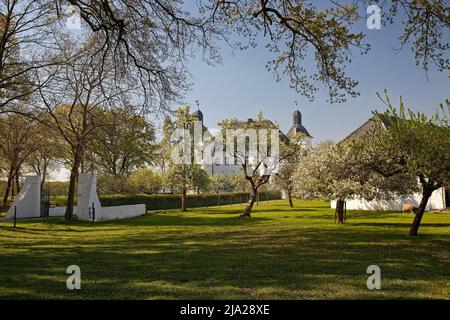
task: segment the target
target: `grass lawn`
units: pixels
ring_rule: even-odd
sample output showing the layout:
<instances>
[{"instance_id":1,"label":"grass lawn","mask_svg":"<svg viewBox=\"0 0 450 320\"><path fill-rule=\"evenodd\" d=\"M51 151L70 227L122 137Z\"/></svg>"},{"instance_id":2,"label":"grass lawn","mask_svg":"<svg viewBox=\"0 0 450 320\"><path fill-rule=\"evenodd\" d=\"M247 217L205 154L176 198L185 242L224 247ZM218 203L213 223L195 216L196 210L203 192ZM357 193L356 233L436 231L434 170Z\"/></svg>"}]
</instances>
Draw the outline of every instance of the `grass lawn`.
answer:
<instances>
[{"instance_id":1,"label":"grass lawn","mask_svg":"<svg viewBox=\"0 0 450 320\"><path fill-rule=\"evenodd\" d=\"M14 230L11 222L0 222L0 299L21 298L44 299L321 299L450 298L450 213L425 213L418 237L412 238L406 236L413 216L400 213L349 211L347 225L334 225L334 211L323 201L295 201L295 208L290 209L283 200L257 206L251 219L236 219L243 207L237 205L218 208L199 208L182 214L174 211L164 214L148 214L142 217L119 221L95 223L78 222L68 225L58 218L45 225L39 220L18 222L18 228ZM66 288L66 268L73 264L81 267L82 289L70 291ZM373 264L379 265L382 273L382 290L368 290L366 268Z\"/></svg>"}]
</instances>

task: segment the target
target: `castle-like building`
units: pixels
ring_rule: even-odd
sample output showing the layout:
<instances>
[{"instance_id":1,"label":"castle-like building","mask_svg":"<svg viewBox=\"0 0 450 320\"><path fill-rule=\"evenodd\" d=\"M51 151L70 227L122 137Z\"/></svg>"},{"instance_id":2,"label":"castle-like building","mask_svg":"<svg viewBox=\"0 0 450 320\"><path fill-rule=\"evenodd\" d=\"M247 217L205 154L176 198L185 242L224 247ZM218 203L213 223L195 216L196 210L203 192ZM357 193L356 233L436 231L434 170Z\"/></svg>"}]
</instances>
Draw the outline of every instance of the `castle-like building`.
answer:
<instances>
[{"instance_id":1,"label":"castle-like building","mask_svg":"<svg viewBox=\"0 0 450 320\"><path fill-rule=\"evenodd\" d=\"M227 157L224 157L223 161L218 160L212 163L207 163L205 160L201 167L210 175L233 175L237 173L241 170L242 166L239 164L228 163ZM293 136L300 133L304 136L303 140L306 145L310 145L311 141L313 137L309 133L307 129L303 126L302 121L302 116L301 111L297 110L293 112L293 120L292 125L289 129L285 135L280 129L281 139L288 139ZM204 129L206 132L208 128L204 126L204 118L203 113L199 110L198 110L191 114L201 122ZM274 123L270 120L266 120L268 128L273 127ZM253 119L248 119L247 122L253 121Z\"/></svg>"}]
</instances>

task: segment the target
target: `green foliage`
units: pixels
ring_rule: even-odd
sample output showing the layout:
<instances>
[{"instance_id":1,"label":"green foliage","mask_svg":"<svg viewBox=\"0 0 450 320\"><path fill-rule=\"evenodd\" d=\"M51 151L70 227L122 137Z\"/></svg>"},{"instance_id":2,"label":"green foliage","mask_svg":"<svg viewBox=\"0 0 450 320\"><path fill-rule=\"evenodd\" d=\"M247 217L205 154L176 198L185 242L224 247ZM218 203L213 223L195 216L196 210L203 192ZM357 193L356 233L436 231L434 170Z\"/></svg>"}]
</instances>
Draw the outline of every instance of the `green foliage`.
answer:
<instances>
[{"instance_id":1,"label":"green foliage","mask_svg":"<svg viewBox=\"0 0 450 320\"><path fill-rule=\"evenodd\" d=\"M176 165L172 164L169 168L164 177L164 186L169 188L173 191L177 193L181 192L184 187L188 190L203 191L207 191L209 186L209 177L205 170L198 165L194 164L190 165L183 165L185 164Z\"/></svg>"},{"instance_id":2,"label":"green foliage","mask_svg":"<svg viewBox=\"0 0 450 320\"><path fill-rule=\"evenodd\" d=\"M134 192L132 183L128 177L119 175L110 175L104 174L106 175L99 175L97 178L97 183L98 193L101 195L115 194L119 194L123 193L126 194Z\"/></svg>"},{"instance_id":3,"label":"green foliage","mask_svg":"<svg viewBox=\"0 0 450 320\"><path fill-rule=\"evenodd\" d=\"M163 183L163 177L159 174L148 168L143 168L133 173L130 177L130 181L133 191L134 189L137 193L154 194L158 193L162 189Z\"/></svg>"},{"instance_id":4,"label":"green foliage","mask_svg":"<svg viewBox=\"0 0 450 320\"><path fill-rule=\"evenodd\" d=\"M378 150L384 149L386 156L382 159L372 159L373 163L376 160L386 167L377 167L378 171L382 174L388 174L393 172L391 168L385 169L388 165L396 167L398 172L409 173L421 179L425 179L433 190L448 184L450 180L450 128L449 124L450 108L450 103L446 100L446 106L442 105L430 118L425 113L417 112L413 112L410 108L406 108L400 96L399 109L394 108L389 99L387 93L385 93L385 98L381 100L389 107L385 113L374 113L384 121L388 129L382 138L375 140Z\"/></svg>"},{"instance_id":5,"label":"green foliage","mask_svg":"<svg viewBox=\"0 0 450 320\"><path fill-rule=\"evenodd\" d=\"M105 110L103 120L106 125L96 128L95 133L89 143L90 150L93 156L96 168L105 174L114 175L128 176L135 170L149 164L153 161L155 153L155 131L153 126L144 116L138 115L126 109Z\"/></svg>"},{"instance_id":6,"label":"green foliage","mask_svg":"<svg viewBox=\"0 0 450 320\"><path fill-rule=\"evenodd\" d=\"M231 178L234 192L235 191L244 192L249 192L251 191L251 187L250 187L248 182L245 178L245 175L241 172L240 172L231 176Z\"/></svg>"},{"instance_id":7,"label":"green foliage","mask_svg":"<svg viewBox=\"0 0 450 320\"><path fill-rule=\"evenodd\" d=\"M44 186L44 190L48 190L51 196L66 196L68 192L69 186L69 182L67 181L47 181Z\"/></svg>"},{"instance_id":8,"label":"green foliage","mask_svg":"<svg viewBox=\"0 0 450 320\"><path fill-rule=\"evenodd\" d=\"M168 157L166 171L164 175L164 186L169 188L177 193L182 193L182 190L207 191L209 187L209 177L206 171L199 165L194 163L194 152L191 152L191 159L183 159L183 163L175 163L172 158L173 154L178 151L180 152L179 156L184 158L189 155L182 154L182 150L176 150L174 146L185 143L191 143L188 141L184 142L181 137L173 137L172 134L175 130L179 129L188 131L192 136L194 128L194 123L198 119L190 113L190 106L185 106L177 109L174 119L172 121L166 120L164 124L164 142L169 144L172 146L171 150L167 150L163 153ZM193 142L189 146L186 146L192 150L194 146Z\"/></svg>"},{"instance_id":9,"label":"green foliage","mask_svg":"<svg viewBox=\"0 0 450 320\"><path fill-rule=\"evenodd\" d=\"M215 193L224 192L230 192L235 191L233 185L232 177L227 175L214 175L210 177L209 191L213 192L217 192Z\"/></svg>"}]
</instances>

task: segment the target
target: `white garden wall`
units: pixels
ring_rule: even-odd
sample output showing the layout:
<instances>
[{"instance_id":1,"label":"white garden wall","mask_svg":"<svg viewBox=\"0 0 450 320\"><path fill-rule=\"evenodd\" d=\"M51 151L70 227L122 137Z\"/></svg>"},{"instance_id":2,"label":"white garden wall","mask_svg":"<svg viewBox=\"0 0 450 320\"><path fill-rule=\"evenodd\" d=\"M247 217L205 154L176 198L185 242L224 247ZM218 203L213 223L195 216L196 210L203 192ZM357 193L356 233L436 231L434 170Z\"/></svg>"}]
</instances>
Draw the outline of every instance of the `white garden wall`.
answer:
<instances>
[{"instance_id":1,"label":"white garden wall","mask_svg":"<svg viewBox=\"0 0 450 320\"><path fill-rule=\"evenodd\" d=\"M378 200L368 201L364 199L355 199L346 201L346 208L349 210L368 210L391 211L401 211L403 204L412 204L417 207L420 203L421 197L421 193L416 193L408 197L399 198L392 200ZM426 210L441 210L446 208L445 200L445 191L444 187L434 191L432 195L427 204ZM336 201L332 200L331 203L331 208L336 208Z\"/></svg>"},{"instance_id":2,"label":"white garden wall","mask_svg":"<svg viewBox=\"0 0 450 320\"><path fill-rule=\"evenodd\" d=\"M94 174L81 174L78 179L78 189L77 208L76 215L81 220L93 220L89 216L89 207L90 209L93 205L95 209L95 221L122 219L134 217L142 215L146 213L146 208L145 204L130 205L107 207L102 207L97 195L96 188L97 190L96 182L96 178Z\"/></svg>"},{"instance_id":3,"label":"white garden wall","mask_svg":"<svg viewBox=\"0 0 450 320\"><path fill-rule=\"evenodd\" d=\"M134 217L142 215L146 213L146 208L145 204L141 204L109 207L102 207L97 195L96 188L96 178L94 174L81 174L78 179L78 185L77 206L73 208L73 213L81 220L93 220L89 216L90 207L94 206L95 210L95 221L122 219ZM23 186L4 219L12 219L14 216L14 209L16 206L16 218L39 218L41 215L41 193L40 186L41 180L40 176L26 176ZM65 206L49 208L49 216L54 217L64 216L66 208Z\"/></svg>"},{"instance_id":4,"label":"white garden wall","mask_svg":"<svg viewBox=\"0 0 450 320\"><path fill-rule=\"evenodd\" d=\"M16 197L12 205L9 209L5 217L6 220L13 219L14 217L14 211L16 208L16 218L36 218L40 217L41 205L40 207L41 199L41 191L40 186L41 182L41 178L38 174L37 176L27 176L20 191Z\"/></svg>"}]
</instances>

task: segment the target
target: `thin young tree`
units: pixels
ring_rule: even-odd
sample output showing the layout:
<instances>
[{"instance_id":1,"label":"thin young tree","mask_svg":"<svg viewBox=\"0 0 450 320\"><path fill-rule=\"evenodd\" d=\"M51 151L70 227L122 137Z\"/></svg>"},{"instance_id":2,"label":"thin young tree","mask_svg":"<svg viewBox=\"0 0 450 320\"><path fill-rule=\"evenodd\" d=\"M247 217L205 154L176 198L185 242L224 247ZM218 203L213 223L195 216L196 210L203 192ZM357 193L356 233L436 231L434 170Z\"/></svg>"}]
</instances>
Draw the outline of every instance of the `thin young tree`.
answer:
<instances>
[{"instance_id":1,"label":"thin young tree","mask_svg":"<svg viewBox=\"0 0 450 320\"><path fill-rule=\"evenodd\" d=\"M281 133L277 125L266 119L260 113L257 119L250 119L247 121L241 121L237 119L227 119L220 122L219 125L224 135L227 142L226 155L230 157L229 163L236 164L241 166L241 173L245 178L250 188L249 199L243 213L240 217L251 217L251 213L254 205L257 200L258 192L259 188L269 183L271 177L275 177L279 167L288 162L305 145L301 143L302 136L298 136L289 138ZM278 145L278 150L275 150Z\"/></svg>"},{"instance_id":2,"label":"thin young tree","mask_svg":"<svg viewBox=\"0 0 450 320\"><path fill-rule=\"evenodd\" d=\"M194 156L195 142L193 138L194 132L194 127L198 119L190 113L190 107L188 106L178 108L173 119L166 121L165 132L165 136L162 140L170 143L170 151L165 149L165 155L168 156L167 162L168 164L165 174L165 185L174 191L181 193L181 212L187 211L188 203L187 192L191 190L195 191L208 190L209 179L206 172L195 160Z\"/></svg>"}]
</instances>

